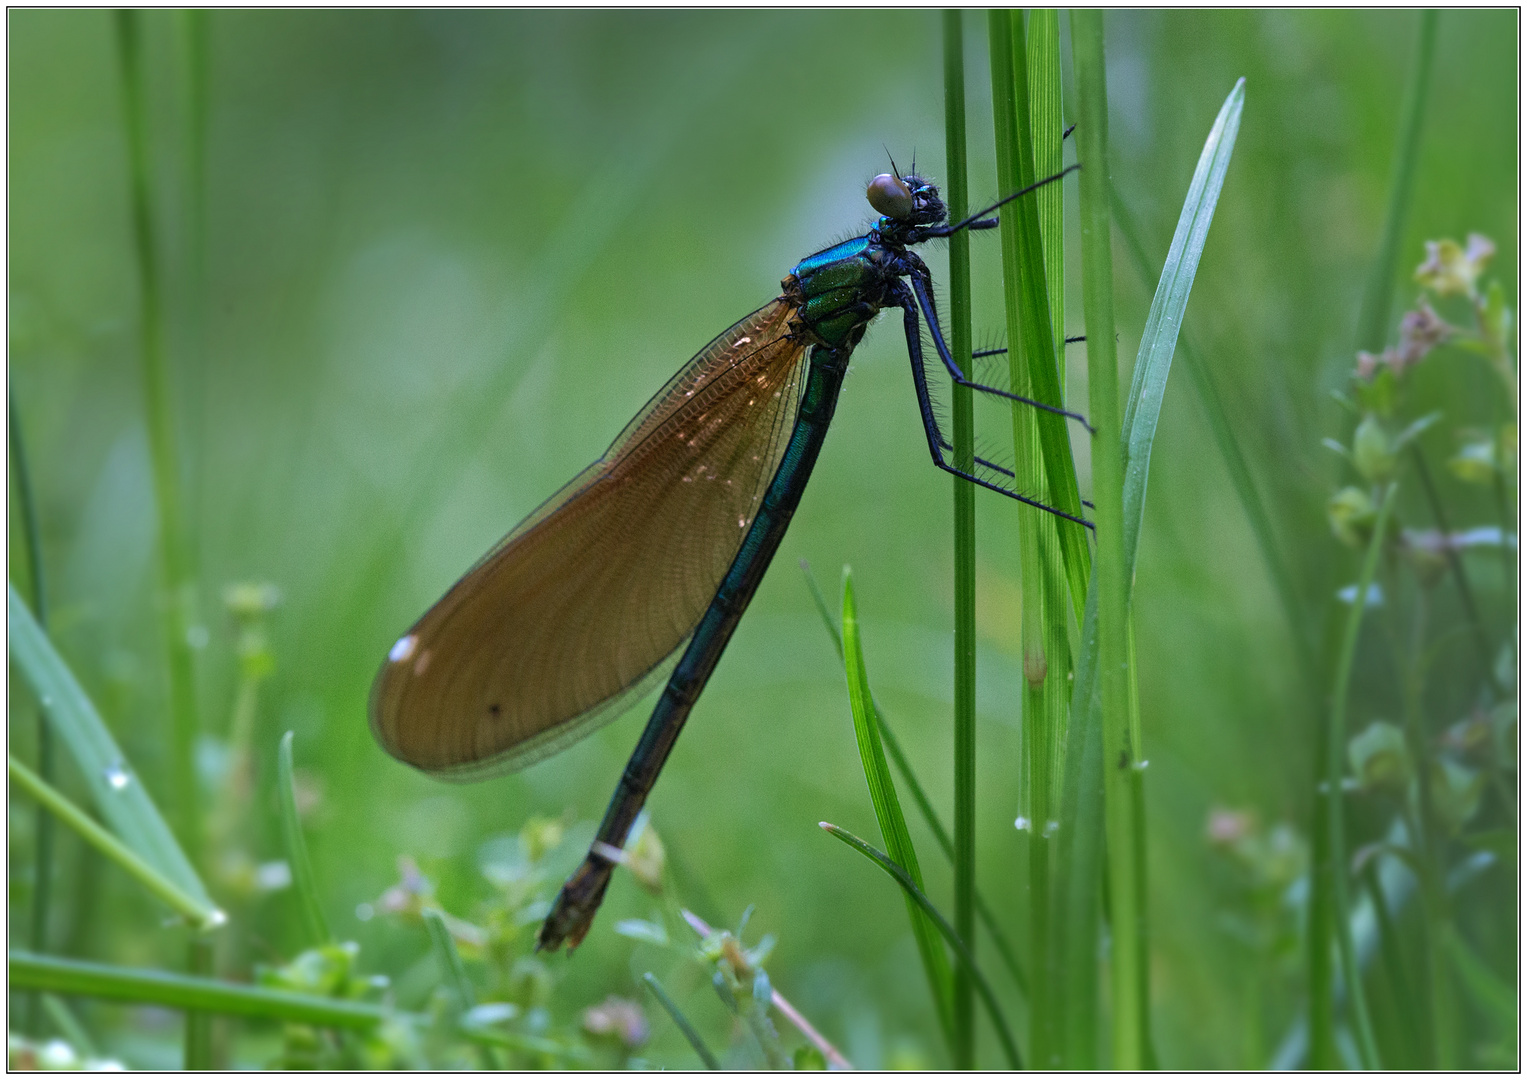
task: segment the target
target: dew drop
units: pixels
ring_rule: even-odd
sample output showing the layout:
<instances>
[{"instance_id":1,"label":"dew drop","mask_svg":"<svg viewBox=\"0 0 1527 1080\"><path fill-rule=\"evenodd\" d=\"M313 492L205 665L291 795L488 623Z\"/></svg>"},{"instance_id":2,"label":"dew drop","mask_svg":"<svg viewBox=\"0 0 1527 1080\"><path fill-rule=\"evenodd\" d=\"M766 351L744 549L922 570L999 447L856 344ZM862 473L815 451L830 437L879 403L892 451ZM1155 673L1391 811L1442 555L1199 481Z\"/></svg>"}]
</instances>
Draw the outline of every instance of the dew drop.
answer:
<instances>
[{"instance_id":1,"label":"dew drop","mask_svg":"<svg viewBox=\"0 0 1527 1080\"><path fill-rule=\"evenodd\" d=\"M1026 817L1021 815L1016 818L1014 823L1017 830L1024 832L1030 831L1031 827L1031 821Z\"/></svg>"},{"instance_id":2,"label":"dew drop","mask_svg":"<svg viewBox=\"0 0 1527 1080\"><path fill-rule=\"evenodd\" d=\"M118 791L125 789L131 781L131 777L120 761L110 765L103 770L104 777L111 788Z\"/></svg>"},{"instance_id":3,"label":"dew drop","mask_svg":"<svg viewBox=\"0 0 1527 1080\"><path fill-rule=\"evenodd\" d=\"M745 517L739 516L738 520L739 528L746 528L747 524L747 520Z\"/></svg>"}]
</instances>

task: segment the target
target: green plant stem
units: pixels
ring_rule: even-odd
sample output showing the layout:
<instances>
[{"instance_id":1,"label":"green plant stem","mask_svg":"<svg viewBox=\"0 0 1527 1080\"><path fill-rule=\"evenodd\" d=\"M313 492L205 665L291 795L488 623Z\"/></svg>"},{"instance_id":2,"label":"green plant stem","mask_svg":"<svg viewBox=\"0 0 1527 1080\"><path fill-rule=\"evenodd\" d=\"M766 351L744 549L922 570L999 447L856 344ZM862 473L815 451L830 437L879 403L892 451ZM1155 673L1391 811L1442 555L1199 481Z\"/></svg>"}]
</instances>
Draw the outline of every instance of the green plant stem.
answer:
<instances>
[{"instance_id":1,"label":"green plant stem","mask_svg":"<svg viewBox=\"0 0 1527 1080\"><path fill-rule=\"evenodd\" d=\"M1072 12L1072 40L1078 92L1078 156L1082 166L1079 183L1083 257L1083 301L1088 342L1089 410L1093 429L1093 501L1097 535L1099 670L1102 711L1104 813L1112 931L1113 1051L1115 1068L1138 1069L1147 1065L1144 986L1146 970L1140 887L1144 863L1133 778L1141 757L1130 730L1131 676L1128 639L1128 579L1125 569L1123 498L1124 472L1112 288L1111 225L1107 147L1107 101L1102 13L1096 9Z\"/></svg>"},{"instance_id":2,"label":"green plant stem","mask_svg":"<svg viewBox=\"0 0 1527 1080\"><path fill-rule=\"evenodd\" d=\"M698 1032L661 985L652 972L646 972L643 976L643 980L700 1058L706 1069L714 1071L720 1070L721 1065L703 1041Z\"/></svg>"},{"instance_id":3,"label":"green plant stem","mask_svg":"<svg viewBox=\"0 0 1527 1080\"><path fill-rule=\"evenodd\" d=\"M950 946L970 968L979 994L996 1029L1011 1068L1015 1070L1023 1068L1021 1056L991 987L980 971L964 942L922 891L909 873L892 859L850 832L828 822L819 822L820 827L870 859L900 885L908 899L924 912Z\"/></svg>"},{"instance_id":4,"label":"green plant stem","mask_svg":"<svg viewBox=\"0 0 1527 1080\"><path fill-rule=\"evenodd\" d=\"M7 760L10 779L89 843L109 858L199 929L211 930L221 925L227 920L221 911L184 891L92 819L54 788L43 781L11 754Z\"/></svg>"},{"instance_id":5,"label":"green plant stem","mask_svg":"<svg viewBox=\"0 0 1527 1080\"><path fill-rule=\"evenodd\" d=\"M184 1053L184 1068L188 1071L206 1071L215 1067L213 1048L212 1027L213 1018L211 1014L198 1010L188 1010L185 1014ZM198 934L189 944L188 973L194 977L203 977L213 974L214 952L210 940Z\"/></svg>"},{"instance_id":6,"label":"green plant stem","mask_svg":"<svg viewBox=\"0 0 1527 1080\"><path fill-rule=\"evenodd\" d=\"M1450 907L1446 884L1444 827L1439 822L1434 802L1430 771L1434 756L1425 726L1423 703L1426 594L1423 590L1416 599L1408 650L1394 641L1395 669L1402 672L1401 691L1407 745L1419 771L1415 816L1407 814L1407 825L1417 857L1421 905L1421 927L1426 959L1428 1031L1432 1055L1432 1068L1453 1068L1456 1058L1454 1015L1445 943L1450 923ZM1391 596L1398 596L1398 584L1391 579L1388 588Z\"/></svg>"},{"instance_id":7,"label":"green plant stem","mask_svg":"<svg viewBox=\"0 0 1527 1080\"><path fill-rule=\"evenodd\" d=\"M47 593L41 553L40 525L14 389L8 383L8 415L10 451L31 586L32 607L39 626L46 630L48 619ZM55 824L53 816L39 806L34 823L33 886L30 911L29 944L34 951L46 952L53 872ZM38 705L36 730L38 774L48 784L54 781L56 753L51 726L46 709ZM42 999L33 993L27 997L25 1030L41 1036Z\"/></svg>"},{"instance_id":8,"label":"green plant stem","mask_svg":"<svg viewBox=\"0 0 1527 1080\"><path fill-rule=\"evenodd\" d=\"M163 1006L178 1009L335 1027L368 1029L392 1017L406 1018L378 1004L307 995L149 969L130 968L10 950L7 958L10 987Z\"/></svg>"},{"instance_id":9,"label":"green plant stem","mask_svg":"<svg viewBox=\"0 0 1527 1080\"><path fill-rule=\"evenodd\" d=\"M954 637L954 894L955 924L963 940L975 945L975 819L976 743L975 512L974 485L957 475L953 480ZM950 220L961 221L968 215L962 13L955 10L943 12L946 154L946 186L944 192ZM971 354L971 316L969 231L960 231L949 238L949 309L945 325L955 362L968 370ZM975 1068L975 1025L974 982L968 966L961 963L953 972L954 1067L967 1070ZM973 392L967 387L952 387L953 453L955 467L969 474L974 468Z\"/></svg>"},{"instance_id":10,"label":"green plant stem","mask_svg":"<svg viewBox=\"0 0 1527 1080\"><path fill-rule=\"evenodd\" d=\"M1356 594L1347 617L1338 652L1325 757L1326 772L1324 779L1328 841L1327 871L1339 963L1347 995L1360 1058L1365 1069L1377 1069L1380 1065L1348 918L1347 872L1342 791L1346 738L1346 705L1359 630L1383 547L1385 532L1398 488L1391 484L1383 495L1358 582Z\"/></svg>"},{"instance_id":11,"label":"green plant stem","mask_svg":"<svg viewBox=\"0 0 1527 1080\"><path fill-rule=\"evenodd\" d=\"M999 218L1010 364L1020 355L1030 398L1059 407L1064 400L1057 366L1038 206L1034 199L1020 198L1004 207ZM1017 192L1036 183L1028 88L1026 36L1020 22L1007 9L989 12L988 27L999 189L1004 192ZM1027 418L1037 429L1045 481L1044 498L1054 507L1079 518L1082 509L1065 418L1048 411L1033 410ZM1082 618L1091 560L1084 526L1061 520L1057 524L1066 577L1076 619Z\"/></svg>"},{"instance_id":12,"label":"green plant stem","mask_svg":"<svg viewBox=\"0 0 1527 1080\"><path fill-rule=\"evenodd\" d=\"M193 864L201 861L200 813L194 757L197 728L193 656L189 639L195 603L194 582L185 536L176 434L161 312L161 281L156 245L148 162L148 107L141 60L141 12L121 9L115 13L116 38L120 58L130 183L130 205L139 283L139 327L145 413L158 518L160 571L164 595L163 626L168 664L171 723L170 755L177 831Z\"/></svg>"},{"instance_id":13,"label":"green plant stem","mask_svg":"<svg viewBox=\"0 0 1527 1080\"><path fill-rule=\"evenodd\" d=\"M1044 513L1024 513L1019 520L1023 591L1024 725L1029 828L1027 833L1030 961L1039 992L1031 998L1029 1059L1036 1068L1050 1069L1061 1065L1058 1026L1062 959L1052 924L1052 875L1058 814L1056 803L1059 751L1068 722L1070 658L1064 565L1057 530L1060 520ZM1052 9L1033 9L1028 16L1025 35L1019 35L1019 20L1014 19L1014 53L1025 47L1035 177L1058 175L1063 166L1061 76L1058 12ZM1043 274L1051 320L1052 356L1064 358L1064 187L1057 182L1033 193L1040 230ZM1040 463L1042 451L1033 409L1015 404L1015 458L1028 486L1048 501L1048 482ZM1020 393L1034 394L1034 379L1025 377ZM1057 364L1057 377L1063 393L1065 369L1063 362ZM1026 448L1020 452L1018 440L1026 436Z\"/></svg>"}]
</instances>

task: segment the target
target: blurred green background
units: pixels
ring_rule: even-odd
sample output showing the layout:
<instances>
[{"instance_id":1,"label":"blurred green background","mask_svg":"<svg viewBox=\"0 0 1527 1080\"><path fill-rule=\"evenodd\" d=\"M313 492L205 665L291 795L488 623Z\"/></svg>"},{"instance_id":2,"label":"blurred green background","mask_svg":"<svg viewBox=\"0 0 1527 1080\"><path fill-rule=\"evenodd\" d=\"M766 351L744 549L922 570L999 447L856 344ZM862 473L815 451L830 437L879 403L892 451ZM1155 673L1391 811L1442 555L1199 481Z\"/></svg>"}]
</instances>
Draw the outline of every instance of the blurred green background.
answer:
<instances>
[{"instance_id":1,"label":"blurred green background","mask_svg":"<svg viewBox=\"0 0 1527 1080\"><path fill-rule=\"evenodd\" d=\"M277 737L290 728L314 803L307 821L316 871L336 933L362 943L362 968L400 975L429 952L423 929L355 915L397 880L397 856L413 856L450 910L466 913L483 891L478 846L537 815L598 819L646 709L524 773L468 786L441 785L385 757L367 730L366 691L389 643L484 550L605 447L654 390L711 336L770 298L797 259L869 224L863 184L894 158L944 176L939 27L936 12L594 13L214 12L208 54L204 351L175 306L187 283L177 24L171 12L143 19L152 108L153 188L167 278L173 389L206 638L197 658L208 777L234 703L236 630L219 597L230 582L268 582L280 590L254 739L259 780L244 843L260 862L282 856L269 792ZM648 804L685 885L680 900L719 926L757 905L749 933L779 935L769 972L779 988L859 1065L945 1061L901 900L876 871L817 830L824 819L876 838L839 667L796 564L807 559L831 600L843 564L853 564L872 685L932 794L947 809L951 783L951 479L928 463L897 319L885 318L855 355L833 430L787 539ZM1418 17L1414 12L1110 13L1107 22L1114 182L1158 268L1205 134L1237 77L1248 80L1243 127L1186 319L1273 517L1311 627L1323 626L1357 559L1332 539L1323 507L1343 468L1318 442L1350 425L1329 397L1351 371L1359 299L1378 244ZM9 369L38 493L55 638L162 805L169 805L167 697L118 61L107 13L10 11ZM1215 804L1308 828L1313 723L1283 613L1190 384L1174 375L1156 444L1135 601L1148 776L1153 997L1162 1064L1221 1069L1271 1051L1299 1010L1297 968L1252 971L1231 927L1236 899L1204 829ZM1508 298L1517 291L1517 14L1444 12L1395 304L1403 311L1423 239L1486 233ZM1015 505L977 495L980 620L979 883L1005 909L1023 882L1015 841L1020 676ZM70 838L52 931L60 952L178 968L184 951L131 882L109 869L82 886ZM567 1011L636 988L649 957L611 927L657 905L621 874L585 947L550 961ZM984 19L966 16L973 205L996 196ZM291 892L249 898L234 926L245 962L287 959L305 943ZM1000 333L997 241L976 236L977 339ZM1118 250L1120 359L1132 358L1151 294ZM29 896L29 806L11 815L12 939ZM1486 622L1498 638L1516 619L1493 560L1477 572ZM912 822L932 896L947 904L950 874L920 822ZM1487 410L1497 388L1483 376L1441 390L1460 412ZM721 1007L703 980L676 989L694 1016L721 1031ZM651 1060L685 1066L687 1051L660 1018ZM1388 670L1363 654L1351 723ZM29 755L33 723L12 692L11 747ZM1072 348L1070 399L1086 402L1082 348ZM12 499L10 574L26 580ZM1073 285L1067 320L1080 333L1080 284Z\"/></svg>"}]
</instances>

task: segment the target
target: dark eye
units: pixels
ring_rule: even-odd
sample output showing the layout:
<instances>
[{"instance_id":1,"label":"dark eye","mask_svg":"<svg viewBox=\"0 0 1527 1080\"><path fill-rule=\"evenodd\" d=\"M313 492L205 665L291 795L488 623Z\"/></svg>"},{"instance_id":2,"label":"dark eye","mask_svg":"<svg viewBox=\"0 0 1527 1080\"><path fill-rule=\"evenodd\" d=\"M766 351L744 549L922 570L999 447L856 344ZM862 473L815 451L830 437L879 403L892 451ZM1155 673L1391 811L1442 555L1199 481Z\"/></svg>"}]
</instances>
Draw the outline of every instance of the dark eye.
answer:
<instances>
[{"instance_id":1,"label":"dark eye","mask_svg":"<svg viewBox=\"0 0 1527 1080\"><path fill-rule=\"evenodd\" d=\"M900 220L908 218L913 213L914 203L912 193L904 182L893 174L880 174L873 179L868 186L866 195L871 207L884 216Z\"/></svg>"}]
</instances>

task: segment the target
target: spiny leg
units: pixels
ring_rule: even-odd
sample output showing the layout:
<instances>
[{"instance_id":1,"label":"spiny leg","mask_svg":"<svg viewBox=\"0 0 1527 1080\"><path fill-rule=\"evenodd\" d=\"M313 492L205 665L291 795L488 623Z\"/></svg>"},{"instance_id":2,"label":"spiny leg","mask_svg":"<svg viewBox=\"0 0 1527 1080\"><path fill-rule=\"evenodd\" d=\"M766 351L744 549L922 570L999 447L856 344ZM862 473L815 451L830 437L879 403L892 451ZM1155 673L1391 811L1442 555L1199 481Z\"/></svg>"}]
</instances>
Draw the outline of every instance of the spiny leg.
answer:
<instances>
[{"instance_id":1,"label":"spiny leg","mask_svg":"<svg viewBox=\"0 0 1527 1080\"><path fill-rule=\"evenodd\" d=\"M955 362L942 334L927 281L918 273L914 272L911 277L911 287L921 307L937 352L953 380L957 384L1079 421L1091 434L1094 430L1085 417L1069 410L969 380Z\"/></svg>"},{"instance_id":2,"label":"spiny leg","mask_svg":"<svg viewBox=\"0 0 1527 1080\"><path fill-rule=\"evenodd\" d=\"M950 447L940 432L933 412L921 347L921 328L917 303L906 283L898 280L892 287L893 301L904 310L904 327L919 409L933 462L938 468L1023 503L1091 529L1094 523L990 482L950 464L945 460L943 450Z\"/></svg>"}]
</instances>

